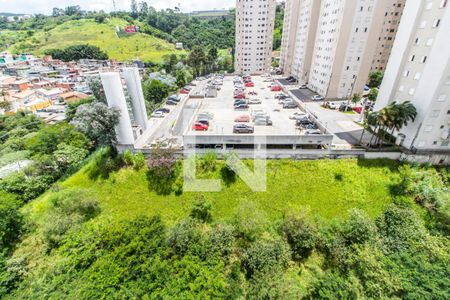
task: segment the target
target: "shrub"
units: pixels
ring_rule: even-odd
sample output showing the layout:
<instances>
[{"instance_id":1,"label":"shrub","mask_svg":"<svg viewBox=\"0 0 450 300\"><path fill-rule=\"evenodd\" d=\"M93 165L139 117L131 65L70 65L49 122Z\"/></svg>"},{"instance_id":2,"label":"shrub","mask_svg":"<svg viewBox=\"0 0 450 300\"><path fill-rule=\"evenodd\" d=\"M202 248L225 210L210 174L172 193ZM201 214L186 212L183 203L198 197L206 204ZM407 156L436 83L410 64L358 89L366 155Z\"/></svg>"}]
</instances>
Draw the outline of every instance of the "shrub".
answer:
<instances>
[{"instance_id":1,"label":"shrub","mask_svg":"<svg viewBox=\"0 0 450 300\"><path fill-rule=\"evenodd\" d=\"M294 259L301 260L307 258L311 253L318 242L319 236L317 228L314 224L303 218L287 217L289 218L285 219L281 226L281 230L290 246L292 250Z\"/></svg>"},{"instance_id":2,"label":"shrub","mask_svg":"<svg viewBox=\"0 0 450 300\"><path fill-rule=\"evenodd\" d=\"M5 250L11 249L14 244L17 240L22 230L23 221L22 215L20 211L20 202L16 200L14 196L0 191L0 254Z\"/></svg>"},{"instance_id":3,"label":"shrub","mask_svg":"<svg viewBox=\"0 0 450 300\"><path fill-rule=\"evenodd\" d=\"M273 268L279 267L284 268L286 267L290 257L289 246L281 239L273 239L269 240L265 239L260 239L249 246L244 252L242 259L242 265L248 278L251 278L255 272L262 271L269 271Z\"/></svg>"},{"instance_id":4,"label":"shrub","mask_svg":"<svg viewBox=\"0 0 450 300\"><path fill-rule=\"evenodd\" d=\"M227 165L223 165L220 171L221 177L224 182L226 186L230 186L232 184L236 182L236 174L232 168Z\"/></svg>"},{"instance_id":5,"label":"shrub","mask_svg":"<svg viewBox=\"0 0 450 300\"><path fill-rule=\"evenodd\" d=\"M186 254L189 250L193 250L199 245L202 238L200 231L195 220L188 218L176 224L171 230L168 237L168 244L172 249L175 253L181 256Z\"/></svg>"},{"instance_id":6,"label":"shrub","mask_svg":"<svg viewBox=\"0 0 450 300\"><path fill-rule=\"evenodd\" d=\"M207 202L204 196L200 195L195 202L191 211L190 216L194 219L196 219L200 221L200 222L207 223L211 222L212 218L211 210L212 206L211 203Z\"/></svg>"},{"instance_id":7,"label":"shrub","mask_svg":"<svg viewBox=\"0 0 450 300\"><path fill-rule=\"evenodd\" d=\"M49 199L51 206L48 213L42 231L49 248L53 248L60 244L61 241L68 231L94 217L101 211L97 200L90 195L88 191L80 189L71 189L62 191L51 196Z\"/></svg>"},{"instance_id":8,"label":"shrub","mask_svg":"<svg viewBox=\"0 0 450 300\"><path fill-rule=\"evenodd\" d=\"M210 151L209 151L205 153L201 158L200 164L202 171L207 172L211 172L215 171L216 167L217 156L216 152Z\"/></svg>"},{"instance_id":9,"label":"shrub","mask_svg":"<svg viewBox=\"0 0 450 300\"><path fill-rule=\"evenodd\" d=\"M219 224L213 228L209 234L210 245L211 245L213 252L218 253L221 258L225 259L231 254L234 240L234 234L235 230L232 225L224 224Z\"/></svg>"}]
</instances>

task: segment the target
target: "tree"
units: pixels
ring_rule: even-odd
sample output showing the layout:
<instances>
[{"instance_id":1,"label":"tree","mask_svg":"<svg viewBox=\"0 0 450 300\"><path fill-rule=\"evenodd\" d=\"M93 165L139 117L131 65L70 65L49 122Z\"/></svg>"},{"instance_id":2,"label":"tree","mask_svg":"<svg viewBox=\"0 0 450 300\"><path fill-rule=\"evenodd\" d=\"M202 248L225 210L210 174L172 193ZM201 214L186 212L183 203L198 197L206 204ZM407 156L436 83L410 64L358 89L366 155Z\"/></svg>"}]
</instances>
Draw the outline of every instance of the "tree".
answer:
<instances>
[{"instance_id":1,"label":"tree","mask_svg":"<svg viewBox=\"0 0 450 300\"><path fill-rule=\"evenodd\" d=\"M194 76L197 77L201 75L204 69L207 59L204 51L202 47L199 46L195 46L191 52L189 54L187 61L188 65L192 67L194 71Z\"/></svg>"},{"instance_id":2,"label":"tree","mask_svg":"<svg viewBox=\"0 0 450 300\"><path fill-rule=\"evenodd\" d=\"M312 251L315 247L318 241L318 231L315 225L307 220L303 218L287 217L289 218L285 219L281 226L281 230L287 241L291 247L293 254L293 258L297 260L305 259L310 255Z\"/></svg>"},{"instance_id":3,"label":"tree","mask_svg":"<svg viewBox=\"0 0 450 300\"><path fill-rule=\"evenodd\" d=\"M148 5L146 1L144 1L139 3L139 14L142 16L147 16L149 9Z\"/></svg>"},{"instance_id":4,"label":"tree","mask_svg":"<svg viewBox=\"0 0 450 300\"><path fill-rule=\"evenodd\" d=\"M0 254L5 250L11 250L12 247L17 240L19 236L22 231L23 219L19 209L20 209L20 202L16 200L13 196L4 192L0 191Z\"/></svg>"},{"instance_id":5,"label":"tree","mask_svg":"<svg viewBox=\"0 0 450 300\"><path fill-rule=\"evenodd\" d=\"M218 51L216 47L212 47L208 50L207 59L207 64L208 64L207 68L209 73L214 72L216 71L217 67Z\"/></svg>"},{"instance_id":6,"label":"tree","mask_svg":"<svg viewBox=\"0 0 450 300\"><path fill-rule=\"evenodd\" d=\"M109 145L116 140L116 137L114 128L118 124L120 113L117 111L100 102L92 102L94 103L81 105L77 110L74 118L71 123L75 127L98 145Z\"/></svg>"},{"instance_id":7,"label":"tree","mask_svg":"<svg viewBox=\"0 0 450 300\"><path fill-rule=\"evenodd\" d=\"M377 72L371 72L369 75L369 79L368 86L372 88L378 88L381 84L383 79L384 73L380 71L375 71Z\"/></svg>"},{"instance_id":8,"label":"tree","mask_svg":"<svg viewBox=\"0 0 450 300\"><path fill-rule=\"evenodd\" d=\"M96 46L85 44L81 44L79 45L73 45L68 47L64 49L50 49L45 51L45 55L51 55L55 59L59 59L65 61L70 61L84 59L88 59L107 60L109 56L98 47Z\"/></svg>"},{"instance_id":9,"label":"tree","mask_svg":"<svg viewBox=\"0 0 450 300\"><path fill-rule=\"evenodd\" d=\"M153 80L149 79L148 81L144 82L143 88L144 92L145 100L152 104L154 104L161 103L164 99L168 97L170 91L169 87L158 80Z\"/></svg>"},{"instance_id":10,"label":"tree","mask_svg":"<svg viewBox=\"0 0 450 300\"><path fill-rule=\"evenodd\" d=\"M70 16L76 15L77 14L81 14L81 7L78 5L74 6L70 6L66 7L64 11L65 15Z\"/></svg>"},{"instance_id":11,"label":"tree","mask_svg":"<svg viewBox=\"0 0 450 300\"><path fill-rule=\"evenodd\" d=\"M132 18L136 19L137 18L139 14L138 12L138 8L136 0L131 0L131 14L130 14Z\"/></svg>"},{"instance_id":12,"label":"tree","mask_svg":"<svg viewBox=\"0 0 450 300\"><path fill-rule=\"evenodd\" d=\"M375 102L377 98L378 94L378 88L371 88L367 97L370 101Z\"/></svg>"},{"instance_id":13,"label":"tree","mask_svg":"<svg viewBox=\"0 0 450 300\"><path fill-rule=\"evenodd\" d=\"M93 95L96 100L105 104L107 104L107 100L106 97L101 80L99 76L92 76L87 79L86 82Z\"/></svg>"},{"instance_id":14,"label":"tree","mask_svg":"<svg viewBox=\"0 0 450 300\"><path fill-rule=\"evenodd\" d=\"M191 217L200 221L200 222L207 223L211 222L212 218L211 209L212 207L211 203L207 202L204 196L202 195L200 196L199 196L194 204L190 214Z\"/></svg>"},{"instance_id":15,"label":"tree","mask_svg":"<svg viewBox=\"0 0 450 300\"><path fill-rule=\"evenodd\" d=\"M357 104L361 99L361 95L357 93L355 93L354 95L353 93L352 102L353 104Z\"/></svg>"}]
</instances>

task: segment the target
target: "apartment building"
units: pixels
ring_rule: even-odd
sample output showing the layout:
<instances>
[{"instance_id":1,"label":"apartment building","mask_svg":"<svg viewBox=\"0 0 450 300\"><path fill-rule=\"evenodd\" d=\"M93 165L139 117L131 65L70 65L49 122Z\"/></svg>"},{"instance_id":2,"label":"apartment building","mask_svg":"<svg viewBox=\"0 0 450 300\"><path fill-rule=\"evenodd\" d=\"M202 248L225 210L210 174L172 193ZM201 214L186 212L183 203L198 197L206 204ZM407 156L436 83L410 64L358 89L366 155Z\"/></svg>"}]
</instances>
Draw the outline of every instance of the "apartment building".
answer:
<instances>
[{"instance_id":1,"label":"apartment building","mask_svg":"<svg viewBox=\"0 0 450 300\"><path fill-rule=\"evenodd\" d=\"M296 43L292 43L296 38L299 19L300 0L287 0L285 3L285 11L283 27L282 40L280 59L280 67L285 73L290 74L292 73L292 66Z\"/></svg>"},{"instance_id":2,"label":"apartment building","mask_svg":"<svg viewBox=\"0 0 450 300\"><path fill-rule=\"evenodd\" d=\"M406 0L392 0L386 2L385 12L384 19L374 57L372 62L371 71L384 71L386 67L394 43L398 28L405 4Z\"/></svg>"},{"instance_id":3,"label":"apartment building","mask_svg":"<svg viewBox=\"0 0 450 300\"><path fill-rule=\"evenodd\" d=\"M411 101L419 112L415 121L409 124L396 134L399 142L405 147L419 152L424 151L443 151L449 154L450 146L450 47L449 39L450 25L450 0L423 0L421 1L407 1L405 7L391 55L385 71L385 76L379 92L375 110L379 110L394 101L401 103L405 101Z\"/></svg>"},{"instance_id":4,"label":"apartment building","mask_svg":"<svg viewBox=\"0 0 450 300\"><path fill-rule=\"evenodd\" d=\"M292 72L284 72L290 74L297 78L299 83L304 84L308 82L315 42L320 10L320 0L297 0L299 3L299 10L296 35L295 40L294 38L295 47L292 65Z\"/></svg>"},{"instance_id":5,"label":"apartment building","mask_svg":"<svg viewBox=\"0 0 450 300\"><path fill-rule=\"evenodd\" d=\"M236 5L236 42L235 69L237 73L258 74L269 72L271 68L271 63L273 43L273 35L275 19L276 4L276 0L237 0Z\"/></svg>"}]
</instances>

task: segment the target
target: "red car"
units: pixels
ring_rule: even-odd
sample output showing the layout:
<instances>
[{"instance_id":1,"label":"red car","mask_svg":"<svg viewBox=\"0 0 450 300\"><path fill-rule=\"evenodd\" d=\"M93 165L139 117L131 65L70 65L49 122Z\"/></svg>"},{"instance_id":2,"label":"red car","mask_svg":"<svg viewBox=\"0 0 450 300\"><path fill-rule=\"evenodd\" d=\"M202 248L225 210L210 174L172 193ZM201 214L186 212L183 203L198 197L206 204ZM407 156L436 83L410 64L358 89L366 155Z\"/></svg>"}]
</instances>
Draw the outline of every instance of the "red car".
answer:
<instances>
[{"instance_id":1,"label":"red car","mask_svg":"<svg viewBox=\"0 0 450 300\"><path fill-rule=\"evenodd\" d=\"M250 116L248 115L242 115L238 117L235 120L235 122L242 123L240 122L245 123L250 122Z\"/></svg>"},{"instance_id":2,"label":"red car","mask_svg":"<svg viewBox=\"0 0 450 300\"><path fill-rule=\"evenodd\" d=\"M278 92L282 90L283 89L279 86L272 86L271 89L271 91L276 92Z\"/></svg>"},{"instance_id":3,"label":"red car","mask_svg":"<svg viewBox=\"0 0 450 300\"><path fill-rule=\"evenodd\" d=\"M197 122L193 125L192 130L197 131L207 131L209 127L208 125Z\"/></svg>"},{"instance_id":4,"label":"red car","mask_svg":"<svg viewBox=\"0 0 450 300\"><path fill-rule=\"evenodd\" d=\"M241 93L236 94L234 95L234 99L245 99L246 98L245 94Z\"/></svg>"},{"instance_id":5,"label":"red car","mask_svg":"<svg viewBox=\"0 0 450 300\"><path fill-rule=\"evenodd\" d=\"M245 82L245 87L254 87L255 86L253 82L247 82L246 84Z\"/></svg>"},{"instance_id":6,"label":"red car","mask_svg":"<svg viewBox=\"0 0 450 300\"><path fill-rule=\"evenodd\" d=\"M363 107L361 106L357 107L355 107L353 108L354 112L357 112L355 113L361 114L361 113L363 109Z\"/></svg>"},{"instance_id":7,"label":"red car","mask_svg":"<svg viewBox=\"0 0 450 300\"><path fill-rule=\"evenodd\" d=\"M181 89L179 93L182 94L189 94L189 91L185 89Z\"/></svg>"}]
</instances>

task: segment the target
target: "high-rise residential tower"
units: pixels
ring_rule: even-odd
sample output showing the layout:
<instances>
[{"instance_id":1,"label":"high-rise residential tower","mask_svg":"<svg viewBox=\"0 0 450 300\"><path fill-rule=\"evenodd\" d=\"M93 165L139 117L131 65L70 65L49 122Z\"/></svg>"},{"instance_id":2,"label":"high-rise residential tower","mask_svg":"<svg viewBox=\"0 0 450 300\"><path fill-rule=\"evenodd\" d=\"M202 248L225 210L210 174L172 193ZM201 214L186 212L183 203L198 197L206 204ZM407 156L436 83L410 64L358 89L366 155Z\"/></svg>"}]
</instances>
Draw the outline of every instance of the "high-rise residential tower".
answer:
<instances>
[{"instance_id":1,"label":"high-rise residential tower","mask_svg":"<svg viewBox=\"0 0 450 300\"><path fill-rule=\"evenodd\" d=\"M269 72L271 68L271 63L273 43L273 35L275 19L276 4L276 0L237 0L236 5L236 41L235 64L235 69L236 73L259 74Z\"/></svg>"},{"instance_id":2,"label":"high-rise residential tower","mask_svg":"<svg viewBox=\"0 0 450 300\"><path fill-rule=\"evenodd\" d=\"M292 66L296 43L291 42L296 40L299 17L300 0L288 0L285 2L284 27L283 25L282 40L280 60L280 67L285 73L290 74L292 73Z\"/></svg>"},{"instance_id":3,"label":"high-rise residential tower","mask_svg":"<svg viewBox=\"0 0 450 300\"><path fill-rule=\"evenodd\" d=\"M407 0L398 31L387 66L376 104L375 111L380 109L395 101L399 103L410 100L416 108L418 113L416 120L403 128L399 133L395 133L403 146L412 150L421 151L450 151L450 45L449 41L450 23L450 0L430 0L414 1Z\"/></svg>"},{"instance_id":4,"label":"high-rise residential tower","mask_svg":"<svg viewBox=\"0 0 450 300\"><path fill-rule=\"evenodd\" d=\"M292 39L291 34L283 36L283 45L281 58L284 73L296 77L300 84L307 84L310 89L327 98L349 98L355 93L362 93L370 71L374 69L384 69L397 28L396 22L400 18L404 0L288 0L287 6L296 7L288 2L296 2L298 6L298 12L290 13L291 16L297 15L299 19L286 18L290 21L284 25L284 29L290 32L295 23L297 24L296 37ZM293 46L292 68L289 65L289 55Z\"/></svg>"},{"instance_id":5,"label":"high-rise residential tower","mask_svg":"<svg viewBox=\"0 0 450 300\"><path fill-rule=\"evenodd\" d=\"M383 23L380 34L378 38L378 43L374 58L372 62L371 71L384 71L388 62L396 35L405 4L406 0L392 0L386 2L384 18Z\"/></svg>"}]
</instances>

